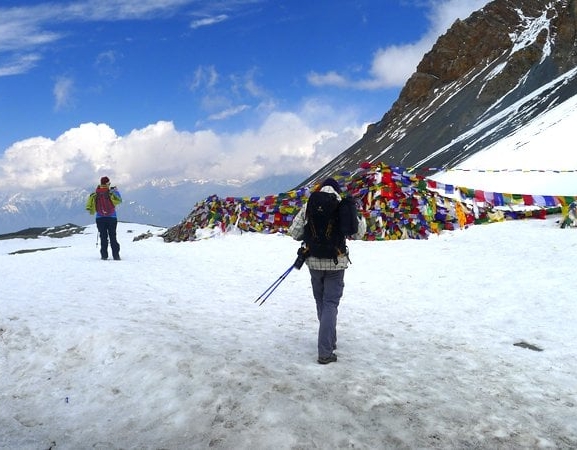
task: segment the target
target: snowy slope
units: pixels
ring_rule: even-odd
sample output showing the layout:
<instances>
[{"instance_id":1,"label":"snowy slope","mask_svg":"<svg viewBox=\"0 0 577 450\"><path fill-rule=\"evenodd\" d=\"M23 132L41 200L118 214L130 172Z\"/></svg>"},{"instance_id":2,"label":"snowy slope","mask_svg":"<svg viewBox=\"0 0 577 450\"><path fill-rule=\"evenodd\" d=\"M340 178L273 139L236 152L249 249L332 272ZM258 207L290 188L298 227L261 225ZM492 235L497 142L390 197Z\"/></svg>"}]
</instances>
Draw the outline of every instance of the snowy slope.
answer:
<instances>
[{"instance_id":1,"label":"snowy slope","mask_svg":"<svg viewBox=\"0 0 577 450\"><path fill-rule=\"evenodd\" d=\"M575 129L577 122L577 95L540 115L518 129L515 133L504 138L472 156L449 171L437 174L430 178L444 183L476 189L490 190L498 192L543 195L577 195L577 152L573 148ZM520 109L539 95L538 91L528 98L523 99L501 113L505 115L512 115L515 110ZM491 126L495 118L491 117L476 128L470 134L482 135L485 130L494 131ZM542 89L550 89L555 85L562 85L565 78L573 78L577 72L577 68Z\"/></svg>"},{"instance_id":2,"label":"snowy slope","mask_svg":"<svg viewBox=\"0 0 577 450\"><path fill-rule=\"evenodd\" d=\"M474 226L421 241L350 242L352 265L347 271L345 293L339 312L338 362L324 367L316 363L316 318L307 269L292 272L261 308L253 301L293 263L299 243L282 235L232 234L191 243L165 244L159 237L133 242L132 238L150 229L141 225L119 224L123 261L99 261L94 225L72 238L0 241L0 265L3 274L0 319L0 449L240 449L433 448L524 449L577 447L577 352L576 303L577 229L560 229L554 218ZM9 255L17 250L56 247L57 249ZM543 351L516 346L525 343Z\"/></svg>"}]
</instances>

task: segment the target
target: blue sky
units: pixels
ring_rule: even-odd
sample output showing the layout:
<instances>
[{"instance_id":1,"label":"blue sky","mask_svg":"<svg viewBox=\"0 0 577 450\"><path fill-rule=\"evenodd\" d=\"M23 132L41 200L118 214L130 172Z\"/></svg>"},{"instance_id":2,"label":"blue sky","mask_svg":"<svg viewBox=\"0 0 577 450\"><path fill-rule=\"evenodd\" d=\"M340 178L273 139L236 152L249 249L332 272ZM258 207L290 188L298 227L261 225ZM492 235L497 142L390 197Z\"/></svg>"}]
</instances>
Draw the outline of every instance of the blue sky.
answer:
<instances>
[{"instance_id":1,"label":"blue sky","mask_svg":"<svg viewBox=\"0 0 577 450\"><path fill-rule=\"evenodd\" d=\"M126 0L72 1L4 0L0 8L0 189L77 188L105 173L128 186L156 177L170 179L197 178L251 181L273 174L312 173L360 138L368 123L377 122L393 103L400 90L426 51L456 18L464 18L488 2L483 0L326 0L305 1L239 0L199 1L191 0Z\"/></svg>"}]
</instances>

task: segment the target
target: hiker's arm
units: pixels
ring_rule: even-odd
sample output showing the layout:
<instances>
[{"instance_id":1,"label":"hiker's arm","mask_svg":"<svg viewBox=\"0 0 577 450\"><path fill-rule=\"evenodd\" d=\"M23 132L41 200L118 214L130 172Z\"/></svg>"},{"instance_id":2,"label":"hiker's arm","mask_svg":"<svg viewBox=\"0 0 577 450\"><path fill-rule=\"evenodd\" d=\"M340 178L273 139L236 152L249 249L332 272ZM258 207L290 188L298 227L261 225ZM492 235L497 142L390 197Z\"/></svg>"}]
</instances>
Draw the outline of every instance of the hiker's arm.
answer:
<instances>
[{"instance_id":1,"label":"hiker's arm","mask_svg":"<svg viewBox=\"0 0 577 450\"><path fill-rule=\"evenodd\" d=\"M357 233L352 236L352 239L357 240L359 240L363 238L366 232L367 225L366 222L365 217L361 215L360 217L357 217L358 223L358 228Z\"/></svg>"},{"instance_id":2,"label":"hiker's arm","mask_svg":"<svg viewBox=\"0 0 577 450\"><path fill-rule=\"evenodd\" d=\"M288 230L288 234L296 240L302 240L304 236L305 216L306 204L297 214L294 218Z\"/></svg>"},{"instance_id":3,"label":"hiker's arm","mask_svg":"<svg viewBox=\"0 0 577 450\"><path fill-rule=\"evenodd\" d=\"M91 215L94 215L96 211L95 200L95 193L93 193L88 197L85 208Z\"/></svg>"},{"instance_id":4,"label":"hiker's arm","mask_svg":"<svg viewBox=\"0 0 577 450\"><path fill-rule=\"evenodd\" d=\"M112 196L113 203L115 206L121 203L122 203L122 197L117 187L115 186L110 189L110 194L111 192Z\"/></svg>"}]
</instances>

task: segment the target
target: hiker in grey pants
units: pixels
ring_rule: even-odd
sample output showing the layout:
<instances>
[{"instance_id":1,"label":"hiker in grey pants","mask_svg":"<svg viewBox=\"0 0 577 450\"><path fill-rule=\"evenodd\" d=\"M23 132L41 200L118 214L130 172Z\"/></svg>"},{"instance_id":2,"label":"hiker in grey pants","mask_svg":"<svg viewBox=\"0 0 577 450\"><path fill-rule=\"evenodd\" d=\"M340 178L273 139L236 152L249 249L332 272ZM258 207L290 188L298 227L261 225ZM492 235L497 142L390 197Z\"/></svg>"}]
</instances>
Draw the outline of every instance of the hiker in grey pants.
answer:
<instances>
[{"instance_id":1,"label":"hiker in grey pants","mask_svg":"<svg viewBox=\"0 0 577 450\"><path fill-rule=\"evenodd\" d=\"M331 355L336 349L336 343L337 339L336 332L337 316L339 303L343 293L344 285L344 270L321 270L309 269L311 276L311 283L314 297L316 302L317 316L319 321L318 344L318 355Z\"/></svg>"},{"instance_id":2,"label":"hiker in grey pants","mask_svg":"<svg viewBox=\"0 0 577 450\"><path fill-rule=\"evenodd\" d=\"M344 274L349 262L348 254L342 254L335 259L327 258L320 258L313 255L308 256L306 260L311 276L311 283L316 304L319 323L318 338L318 363L325 364L338 361L335 353L337 336L336 329L338 310L344 287ZM302 240L305 235L305 227L307 223L306 214L307 202L294 218L287 232L296 240ZM336 180L329 178L323 182L320 191L334 194L340 202L340 186ZM358 223L358 232L348 239L362 239L366 231L366 223L364 217L357 217Z\"/></svg>"}]
</instances>

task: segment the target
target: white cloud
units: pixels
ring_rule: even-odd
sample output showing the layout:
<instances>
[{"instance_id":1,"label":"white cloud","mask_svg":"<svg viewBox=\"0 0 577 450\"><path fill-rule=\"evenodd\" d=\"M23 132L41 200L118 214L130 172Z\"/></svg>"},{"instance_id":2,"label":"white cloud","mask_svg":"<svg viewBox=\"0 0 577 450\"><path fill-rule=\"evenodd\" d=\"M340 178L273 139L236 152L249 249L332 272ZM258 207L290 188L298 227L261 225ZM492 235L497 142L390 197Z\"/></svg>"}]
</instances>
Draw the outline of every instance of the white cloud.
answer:
<instances>
[{"instance_id":1,"label":"white cloud","mask_svg":"<svg viewBox=\"0 0 577 450\"><path fill-rule=\"evenodd\" d=\"M55 109L58 111L67 108L71 106L73 102L72 96L74 88L74 79L67 77L59 77L56 82L53 89L53 93L55 98Z\"/></svg>"},{"instance_id":2,"label":"white cloud","mask_svg":"<svg viewBox=\"0 0 577 450\"><path fill-rule=\"evenodd\" d=\"M198 92L202 94L199 103L203 111L207 114L207 118L198 122L197 126L204 124L206 120L213 121L226 119L239 114L252 108L250 105L256 100L260 103L254 110L261 111L270 111L270 105L276 104L268 91L256 82L257 69L253 68L239 74L231 74L225 77L221 77L214 66L200 66L195 70L189 85L190 92Z\"/></svg>"},{"instance_id":3,"label":"white cloud","mask_svg":"<svg viewBox=\"0 0 577 450\"><path fill-rule=\"evenodd\" d=\"M114 50L108 50L110 51L105 51L98 54L96 60L95 64L98 66L102 65L106 65L113 64L117 61L118 57L118 52L112 51Z\"/></svg>"},{"instance_id":4,"label":"white cloud","mask_svg":"<svg viewBox=\"0 0 577 450\"><path fill-rule=\"evenodd\" d=\"M325 74L319 74L315 72L311 72L308 76L308 80L312 85L317 86L328 85L340 87L345 87L350 84L347 79L343 76L334 71L331 71Z\"/></svg>"},{"instance_id":5,"label":"white cloud","mask_svg":"<svg viewBox=\"0 0 577 450\"><path fill-rule=\"evenodd\" d=\"M490 0L445 0L440 2L430 2L433 6L430 10L428 14L431 26L428 34L437 37L446 32L449 27L458 19L465 19L472 13L484 7Z\"/></svg>"},{"instance_id":6,"label":"white cloud","mask_svg":"<svg viewBox=\"0 0 577 450\"><path fill-rule=\"evenodd\" d=\"M135 130L124 136L118 136L112 128L105 124L86 123L69 130L54 140L40 137L17 142L7 149L0 161L0 190L73 189L89 185L104 173L127 188L154 178L167 178L177 181L187 178L219 180L234 179L253 181L265 176L295 173L309 174L332 160L361 137L366 128L365 124L350 127L355 121L352 112L334 109L313 101L305 103L299 112L276 112L269 114L258 127L233 134L219 134L209 129L193 132L176 130L172 122L160 122Z\"/></svg>"},{"instance_id":7,"label":"white cloud","mask_svg":"<svg viewBox=\"0 0 577 450\"><path fill-rule=\"evenodd\" d=\"M222 14L220 15L214 16L196 20L191 23L190 26L192 29L196 29L204 26L208 26L216 24L224 21L228 19L228 15Z\"/></svg>"},{"instance_id":8,"label":"white cloud","mask_svg":"<svg viewBox=\"0 0 577 450\"><path fill-rule=\"evenodd\" d=\"M208 120L223 120L239 114L244 111L250 108L248 105L237 105L239 106L232 107L211 115L208 118Z\"/></svg>"},{"instance_id":9,"label":"white cloud","mask_svg":"<svg viewBox=\"0 0 577 450\"><path fill-rule=\"evenodd\" d=\"M197 14L206 14L207 18L191 23L192 28L213 24L228 19L229 15L212 13L212 10L239 8L246 4L252 4L261 0L226 0L204 5L192 0L82 0L71 2L49 2L26 6L10 7L0 7L0 55L6 53L16 60L20 58L19 54L42 52L44 46L55 43L63 39L68 34L46 30L65 23L86 22L107 22L126 20L147 20L153 18L170 17L179 12L184 6L192 5L198 10ZM0 76L12 75L30 70L33 66L21 65L19 71L14 70L15 65L8 65L4 68L0 67Z\"/></svg>"},{"instance_id":10,"label":"white cloud","mask_svg":"<svg viewBox=\"0 0 577 450\"><path fill-rule=\"evenodd\" d=\"M36 54L26 54L28 55L16 56L10 61L0 66L0 77L5 76L16 75L27 72L35 66L37 62L41 59L40 55Z\"/></svg>"},{"instance_id":11,"label":"white cloud","mask_svg":"<svg viewBox=\"0 0 577 450\"><path fill-rule=\"evenodd\" d=\"M96 56L94 64L93 64L99 75L113 79L117 78L121 74L122 70L118 63L124 57L123 53L118 51L112 50L108 50L100 53Z\"/></svg>"},{"instance_id":12,"label":"white cloud","mask_svg":"<svg viewBox=\"0 0 577 450\"><path fill-rule=\"evenodd\" d=\"M265 98L270 95L264 87L257 83L256 78L258 74L258 69L253 68L240 75L231 75L230 78L232 82L231 91L237 95L242 96L247 94L251 97L256 98Z\"/></svg>"},{"instance_id":13,"label":"white cloud","mask_svg":"<svg viewBox=\"0 0 577 450\"><path fill-rule=\"evenodd\" d=\"M214 66L199 66L195 71L189 84L189 89L192 91L208 89L215 87L219 80L219 75Z\"/></svg>"},{"instance_id":14,"label":"white cloud","mask_svg":"<svg viewBox=\"0 0 577 450\"><path fill-rule=\"evenodd\" d=\"M36 137L17 142L7 149L0 161L1 186L7 188L26 189L63 188L84 186L92 174L97 173L102 169L107 169L113 166L112 154L117 137L113 131L105 125L84 124L76 128L69 130L54 140L43 137Z\"/></svg>"},{"instance_id":15,"label":"white cloud","mask_svg":"<svg viewBox=\"0 0 577 450\"><path fill-rule=\"evenodd\" d=\"M430 50L440 35L446 32L456 19L464 19L472 13L487 4L489 0L444 0L442 1L432 1L428 3L430 10L427 15L429 19L429 29L418 41L401 45L393 45L377 50L373 57L369 76L363 79L352 78L333 70L325 74L321 74L313 72L308 75L308 81L313 85L320 86L325 85L369 90L387 88L402 87L414 71L426 52Z\"/></svg>"},{"instance_id":16,"label":"white cloud","mask_svg":"<svg viewBox=\"0 0 577 450\"><path fill-rule=\"evenodd\" d=\"M62 36L57 33L43 30L42 26L47 19L59 17L51 9L45 6L35 6L24 8L0 8L0 52L25 52L43 45L58 41Z\"/></svg>"}]
</instances>

